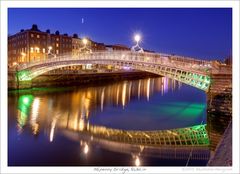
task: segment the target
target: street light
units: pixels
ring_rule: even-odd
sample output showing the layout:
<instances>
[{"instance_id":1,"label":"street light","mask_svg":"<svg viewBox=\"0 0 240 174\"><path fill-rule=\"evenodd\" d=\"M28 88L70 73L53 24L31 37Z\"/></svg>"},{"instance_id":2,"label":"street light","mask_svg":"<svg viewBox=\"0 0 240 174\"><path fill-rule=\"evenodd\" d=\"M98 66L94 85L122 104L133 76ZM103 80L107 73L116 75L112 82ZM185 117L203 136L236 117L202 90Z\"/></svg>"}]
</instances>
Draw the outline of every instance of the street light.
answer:
<instances>
[{"instance_id":1,"label":"street light","mask_svg":"<svg viewBox=\"0 0 240 174\"><path fill-rule=\"evenodd\" d=\"M141 40L141 36L138 34L137 33L134 37L134 39L137 43Z\"/></svg>"},{"instance_id":2,"label":"street light","mask_svg":"<svg viewBox=\"0 0 240 174\"><path fill-rule=\"evenodd\" d=\"M82 41L84 45L86 48L86 46L88 42L89 41L85 38L84 37Z\"/></svg>"},{"instance_id":3,"label":"street light","mask_svg":"<svg viewBox=\"0 0 240 174\"><path fill-rule=\"evenodd\" d=\"M79 48L79 52L82 52L82 50L88 50L86 51L92 53L92 50L88 48L87 49L88 39L87 38L83 38L82 40L83 46L82 48Z\"/></svg>"},{"instance_id":4,"label":"street light","mask_svg":"<svg viewBox=\"0 0 240 174\"><path fill-rule=\"evenodd\" d=\"M48 53L51 53L52 47L53 46L49 46L48 49Z\"/></svg>"},{"instance_id":5,"label":"street light","mask_svg":"<svg viewBox=\"0 0 240 174\"><path fill-rule=\"evenodd\" d=\"M135 52L139 52L143 53L144 52L142 48L139 46L139 42L141 41L141 35L139 34L135 34L134 37L135 42L136 40L136 45L135 45L130 49Z\"/></svg>"},{"instance_id":6,"label":"street light","mask_svg":"<svg viewBox=\"0 0 240 174\"><path fill-rule=\"evenodd\" d=\"M48 56L49 54L54 56L54 58L56 58L56 54L51 53L52 49L52 46L49 46L48 49Z\"/></svg>"}]
</instances>

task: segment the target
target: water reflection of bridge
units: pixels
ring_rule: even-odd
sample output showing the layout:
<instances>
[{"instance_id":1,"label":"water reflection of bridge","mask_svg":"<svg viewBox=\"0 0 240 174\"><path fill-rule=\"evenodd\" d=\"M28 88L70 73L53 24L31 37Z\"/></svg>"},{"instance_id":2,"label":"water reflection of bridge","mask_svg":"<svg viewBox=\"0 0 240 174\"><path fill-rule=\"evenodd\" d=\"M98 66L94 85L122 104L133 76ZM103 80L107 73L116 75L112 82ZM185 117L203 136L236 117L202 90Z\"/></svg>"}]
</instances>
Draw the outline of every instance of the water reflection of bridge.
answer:
<instances>
[{"instance_id":1,"label":"water reflection of bridge","mask_svg":"<svg viewBox=\"0 0 240 174\"><path fill-rule=\"evenodd\" d=\"M85 128L83 124L78 130L73 129L75 128L64 127L63 132L67 137L76 141L80 141L81 146L85 141L84 147L88 149L90 145L100 144L102 148L112 151L124 153L133 154L137 156L152 156L160 158L173 159L183 159L187 160L191 159L200 160L208 160L210 155L209 146L209 142L208 135L206 131L206 125L200 125L184 128L168 130L144 131L133 131L114 129L108 128L101 126L90 126L88 123Z\"/></svg>"},{"instance_id":2,"label":"water reflection of bridge","mask_svg":"<svg viewBox=\"0 0 240 174\"><path fill-rule=\"evenodd\" d=\"M145 131L141 131L125 130L108 128L103 126L86 125L82 122L76 131L78 131L84 134L98 138L116 142L119 142L131 144L147 146L174 146L172 147L181 146L185 147L190 146L198 146L205 147L209 145L209 141L206 129L206 125L198 125L190 127L184 128L175 129L167 130ZM74 128L68 127L66 128L74 131Z\"/></svg>"}]
</instances>

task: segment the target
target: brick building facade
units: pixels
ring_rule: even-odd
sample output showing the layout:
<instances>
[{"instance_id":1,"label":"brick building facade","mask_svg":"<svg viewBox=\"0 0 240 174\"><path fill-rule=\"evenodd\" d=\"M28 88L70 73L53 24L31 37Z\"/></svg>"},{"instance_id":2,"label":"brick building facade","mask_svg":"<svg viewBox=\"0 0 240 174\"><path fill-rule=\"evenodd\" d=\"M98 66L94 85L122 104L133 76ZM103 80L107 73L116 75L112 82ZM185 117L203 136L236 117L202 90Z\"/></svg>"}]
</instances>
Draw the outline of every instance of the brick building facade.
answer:
<instances>
[{"instance_id":1,"label":"brick building facade","mask_svg":"<svg viewBox=\"0 0 240 174\"><path fill-rule=\"evenodd\" d=\"M68 36L68 34L60 34L59 30L54 33L50 33L50 30L47 30L44 32L38 29L38 26L34 24L31 29L23 30L15 34L8 37L8 66L10 67L19 64L35 61L43 61L46 59L60 55L72 53L72 56L78 56L80 53L82 48L84 47L83 40L75 34L72 36ZM87 44L87 48L94 52L95 51L102 51L109 50L110 47L113 50L129 50L129 48L125 46L121 45L106 45L103 43L99 43L94 41L87 37L88 42Z\"/></svg>"}]
</instances>

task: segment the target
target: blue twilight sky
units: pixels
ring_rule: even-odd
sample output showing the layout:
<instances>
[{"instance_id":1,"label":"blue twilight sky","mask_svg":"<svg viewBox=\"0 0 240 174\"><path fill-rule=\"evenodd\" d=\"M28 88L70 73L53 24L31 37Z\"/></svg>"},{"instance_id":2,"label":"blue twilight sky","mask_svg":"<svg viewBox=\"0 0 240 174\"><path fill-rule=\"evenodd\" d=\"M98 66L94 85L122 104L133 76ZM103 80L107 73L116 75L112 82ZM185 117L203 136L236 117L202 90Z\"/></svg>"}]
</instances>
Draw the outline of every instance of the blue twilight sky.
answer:
<instances>
[{"instance_id":1,"label":"blue twilight sky","mask_svg":"<svg viewBox=\"0 0 240 174\"><path fill-rule=\"evenodd\" d=\"M87 36L95 41L107 44L123 44L129 46L133 46L133 37L134 33L140 33L142 36L141 46L145 49L153 50L153 51L172 54L176 54L195 57L205 59L222 59L231 54L232 46L232 8L174 8L116 8L30 8L10 8L8 11L8 34L14 34L22 29L30 29L32 24L37 24L40 30L44 31L49 28L52 33L58 30L62 33L67 33L71 35L76 32L80 37Z\"/></svg>"}]
</instances>

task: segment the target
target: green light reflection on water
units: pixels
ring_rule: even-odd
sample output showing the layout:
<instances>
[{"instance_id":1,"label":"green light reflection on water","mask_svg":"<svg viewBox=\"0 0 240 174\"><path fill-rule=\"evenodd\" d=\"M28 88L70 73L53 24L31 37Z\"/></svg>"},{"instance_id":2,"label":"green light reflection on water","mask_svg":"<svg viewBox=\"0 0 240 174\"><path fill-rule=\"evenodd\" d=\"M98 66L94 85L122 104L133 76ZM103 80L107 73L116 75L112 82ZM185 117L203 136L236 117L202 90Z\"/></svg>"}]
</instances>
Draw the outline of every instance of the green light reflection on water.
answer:
<instances>
[{"instance_id":1,"label":"green light reflection on water","mask_svg":"<svg viewBox=\"0 0 240 174\"><path fill-rule=\"evenodd\" d=\"M33 95L23 95L19 97L18 101L18 105L19 117L20 117L18 121L21 127L22 127L26 124L27 116L28 118L30 108L34 98Z\"/></svg>"}]
</instances>

